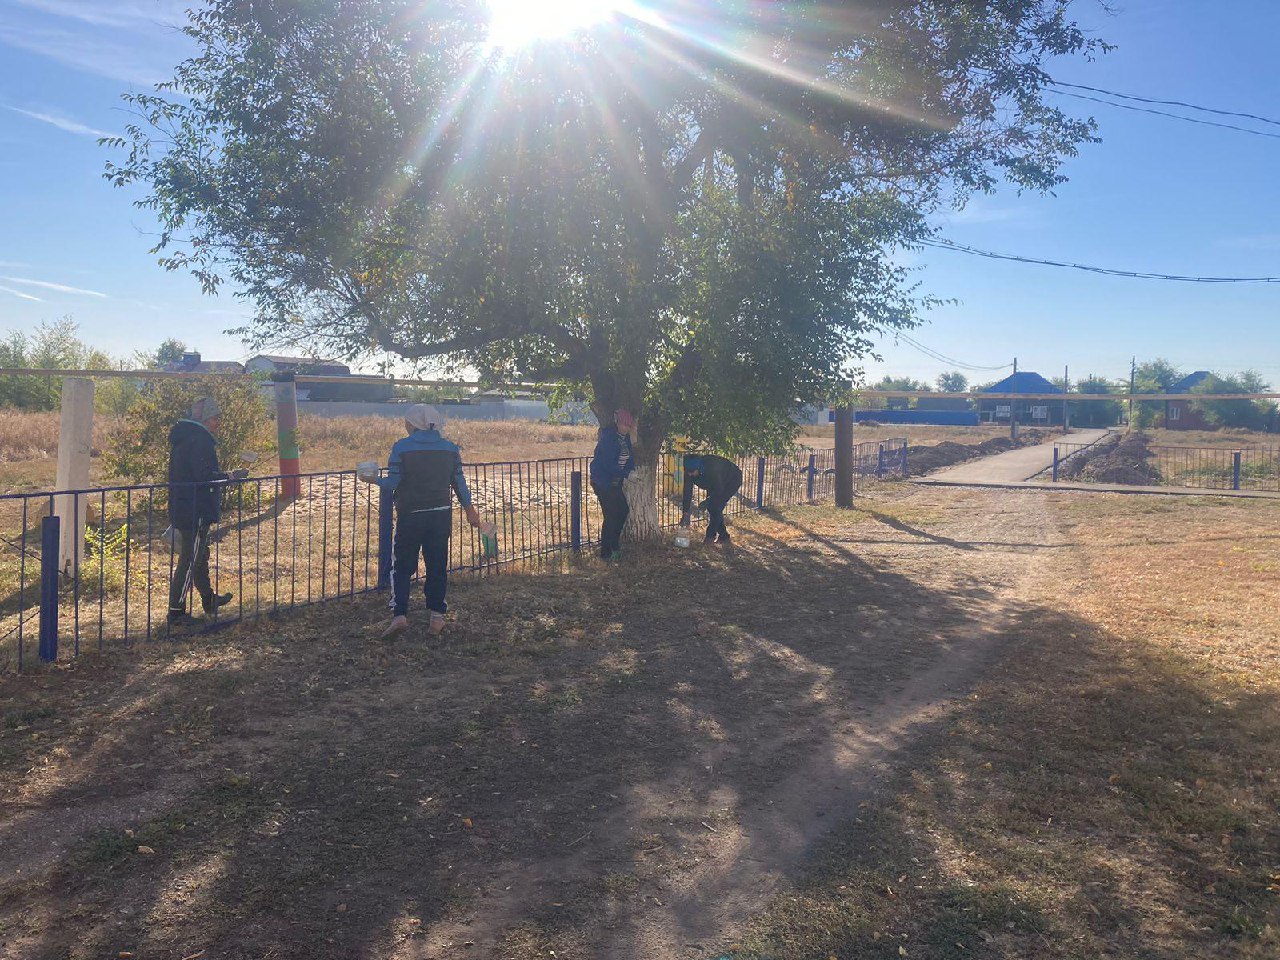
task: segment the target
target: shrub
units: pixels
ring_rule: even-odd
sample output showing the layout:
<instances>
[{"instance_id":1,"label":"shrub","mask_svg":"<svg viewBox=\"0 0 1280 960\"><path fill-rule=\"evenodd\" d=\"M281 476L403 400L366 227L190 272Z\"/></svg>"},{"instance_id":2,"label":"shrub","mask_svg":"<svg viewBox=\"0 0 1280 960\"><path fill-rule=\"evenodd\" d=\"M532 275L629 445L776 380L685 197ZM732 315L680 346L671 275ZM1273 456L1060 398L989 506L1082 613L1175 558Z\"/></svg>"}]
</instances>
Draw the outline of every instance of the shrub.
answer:
<instances>
[{"instance_id":1,"label":"shrub","mask_svg":"<svg viewBox=\"0 0 1280 960\"><path fill-rule=\"evenodd\" d=\"M110 474L135 483L160 482L166 479L169 456L168 435L174 423L188 415L192 403L201 396L213 396L222 410L218 446L220 463L226 471L239 467L243 453L253 452L264 458L275 449L275 431L256 380L229 376L192 379L159 380L148 384L125 414L122 428L113 433L104 452L104 463Z\"/></svg>"}]
</instances>

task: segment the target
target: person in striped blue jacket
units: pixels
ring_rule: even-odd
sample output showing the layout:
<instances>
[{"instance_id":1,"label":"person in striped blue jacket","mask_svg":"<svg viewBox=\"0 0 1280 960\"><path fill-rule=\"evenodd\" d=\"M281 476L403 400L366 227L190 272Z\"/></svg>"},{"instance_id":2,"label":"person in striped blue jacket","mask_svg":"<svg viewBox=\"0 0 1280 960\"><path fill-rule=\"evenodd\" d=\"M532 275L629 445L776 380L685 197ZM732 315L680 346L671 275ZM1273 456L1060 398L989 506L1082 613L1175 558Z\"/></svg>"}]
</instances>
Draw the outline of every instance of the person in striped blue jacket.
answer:
<instances>
[{"instance_id":1,"label":"person in striped blue jacket","mask_svg":"<svg viewBox=\"0 0 1280 960\"><path fill-rule=\"evenodd\" d=\"M629 507L623 487L624 480L633 472L635 465L630 435L635 425L634 416L627 410L617 410L614 416L614 423L600 427L598 440L590 467L590 483L599 501L603 515L600 548L602 559L617 559L620 555L620 538L629 514Z\"/></svg>"}]
</instances>

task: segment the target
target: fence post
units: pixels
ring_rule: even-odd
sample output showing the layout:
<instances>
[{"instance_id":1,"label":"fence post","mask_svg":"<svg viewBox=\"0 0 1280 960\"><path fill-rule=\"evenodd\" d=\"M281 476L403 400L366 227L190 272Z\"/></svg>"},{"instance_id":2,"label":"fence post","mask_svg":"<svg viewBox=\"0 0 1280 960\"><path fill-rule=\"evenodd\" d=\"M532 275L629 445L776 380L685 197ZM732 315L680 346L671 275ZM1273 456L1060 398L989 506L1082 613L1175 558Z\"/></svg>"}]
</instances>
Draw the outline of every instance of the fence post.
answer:
<instances>
[{"instance_id":1,"label":"fence post","mask_svg":"<svg viewBox=\"0 0 1280 960\"><path fill-rule=\"evenodd\" d=\"M583 476L581 471L572 471L571 476L571 499L570 526L571 546L574 553L580 553L581 549L582 508L583 486Z\"/></svg>"},{"instance_id":2,"label":"fence post","mask_svg":"<svg viewBox=\"0 0 1280 960\"><path fill-rule=\"evenodd\" d=\"M908 477L908 441L904 439L902 444L900 453L901 459L900 465L901 475L904 480Z\"/></svg>"},{"instance_id":3,"label":"fence post","mask_svg":"<svg viewBox=\"0 0 1280 960\"><path fill-rule=\"evenodd\" d=\"M816 454L812 453L809 456L807 472L807 500L811 506L815 501L816 463Z\"/></svg>"},{"instance_id":4,"label":"fence post","mask_svg":"<svg viewBox=\"0 0 1280 960\"><path fill-rule=\"evenodd\" d=\"M757 498L756 496L757 509L764 510L764 495L766 468L766 457L759 457L757 465Z\"/></svg>"},{"instance_id":5,"label":"fence post","mask_svg":"<svg viewBox=\"0 0 1280 960\"><path fill-rule=\"evenodd\" d=\"M390 586L393 550L394 528L393 516L394 502L393 495L380 488L378 506L378 567L377 588L381 590Z\"/></svg>"},{"instance_id":6,"label":"fence post","mask_svg":"<svg viewBox=\"0 0 1280 960\"><path fill-rule=\"evenodd\" d=\"M1059 479L1059 465L1060 463L1059 448L1055 443L1053 451L1052 482L1056 483Z\"/></svg>"},{"instance_id":7,"label":"fence post","mask_svg":"<svg viewBox=\"0 0 1280 960\"><path fill-rule=\"evenodd\" d=\"M59 516L53 515L42 519L41 578L39 624L39 658L47 663L57 660L58 644L58 584L61 525Z\"/></svg>"},{"instance_id":8,"label":"fence post","mask_svg":"<svg viewBox=\"0 0 1280 960\"><path fill-rule=\"evenodd\" d=\"M1241 480L1242 452L1238 450L1233 452L1232 485L1232 489L1237 491L1241 489Z\"/></svg>"},{"instance_id":9,"label":"fence post","mask_svg":"<svg viewBox=\"0 0 1280 960\"><path fill-rule=\"evenodd\" d=\"M852 406L845 405L837 408L834 432L835 441L834 460L835 477L834 482L835 501L837 508L852 509L854 500L854 451L853 447L854 427L854 416Z\"/></svg>"},{"instance_id":10,"label":"fence post","mask_svg":"<svg viewBox=\"0 0 1280 960\"><path fill-rule=\"evenodd\" d=\"M882 477L885 471L885 453L883 443L878 447L876 473L877 478Z\"/></svg>"}]
</instances>

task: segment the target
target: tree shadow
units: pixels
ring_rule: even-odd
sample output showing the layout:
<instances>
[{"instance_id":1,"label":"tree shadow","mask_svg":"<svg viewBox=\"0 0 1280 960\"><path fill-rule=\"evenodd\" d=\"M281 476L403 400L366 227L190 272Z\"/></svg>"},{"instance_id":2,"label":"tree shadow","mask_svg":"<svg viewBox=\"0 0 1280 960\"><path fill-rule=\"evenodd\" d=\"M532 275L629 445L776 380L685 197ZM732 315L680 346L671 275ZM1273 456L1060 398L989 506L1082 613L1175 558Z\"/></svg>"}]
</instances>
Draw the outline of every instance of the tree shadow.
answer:
<instances>
[{"instance_id":1,"label":"tree shadow","mask_svg":"<svg viewBox=\"0 0 1280 960\"><path fill-rule=\"evenodd\" d=\"M6 719L40 701L57 707L2 747L0 770L19 771L41 763L41 776L14 782L16 809L5 850L0 914L27 956L143 954L303 957L448 954L472 940L478 955L644 958L655 930L672 942L701 942L738 908L743 877L768 886L829 835L829 824L852 812L893 760L967 709L953 704L994 656L1051 615L1016 603L940 558L937 570L906 573L790 521L749 531L739 555L656 548L616 568L591 561L537 573L457 583L452 597L458 618L447 644L431 644L418 632L396 645L371 640L385 614L378 600L342 602L246 625L203 645L83 660L65 673L3 682ZM905 822L875 838L889 864L893 846L914 850ZM32 826L43 817L77 840L63 847ZM1141 702L1155 728L1169 710L1154 696ZM698 890L667 889L682 874L698 878ZM1033 739L1018 747L1032 763L1045 744ZM978 910L978 925L997 930L995 913ZM957 886L948 918L967 913ZM28 878L17 869L52 848ZM1133 922L1134 908L1123 905L1112 922ZM1066 616L1054 629L1084 629ZM908 526L905 536L938 542Z\"/></svg>"}]
</instances>

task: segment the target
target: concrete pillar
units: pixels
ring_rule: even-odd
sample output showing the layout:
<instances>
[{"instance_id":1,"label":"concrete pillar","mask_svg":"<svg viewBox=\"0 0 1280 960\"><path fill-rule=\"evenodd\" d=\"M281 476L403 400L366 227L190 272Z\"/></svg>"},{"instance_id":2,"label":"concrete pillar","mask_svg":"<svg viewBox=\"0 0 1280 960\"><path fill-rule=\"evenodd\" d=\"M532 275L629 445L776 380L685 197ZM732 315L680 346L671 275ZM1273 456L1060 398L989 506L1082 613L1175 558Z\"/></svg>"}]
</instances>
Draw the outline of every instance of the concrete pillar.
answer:
<instances>
[{"instance_id":1,"label":"concrete pillar","mask_svg":"<svg viewBox=\"0 0 1280 960\"><path fill-rule=\"evenodd\" d=\"M834 457L835 465L835 501L837 507L848 509L853 507L854 493L853 470L853 410L851 405L846 404L836 408Z\"/></svg>"},{"instance_id":2,"label":"concrete pillar","mask_svg":"<svg viewBox=\"0 0 1280 960\"><path fill-rule=\"evenodd\" d=\"M94 398L94 381L82 378L65 378L62 385L60 429L55 490L83 490L89 486L90 463L92 443ZM60 538L59 567L66 574L78 574L83 555L89 497L64 495L55 497L54 512L60 519Z\"/></svg>"}]
</instances>

